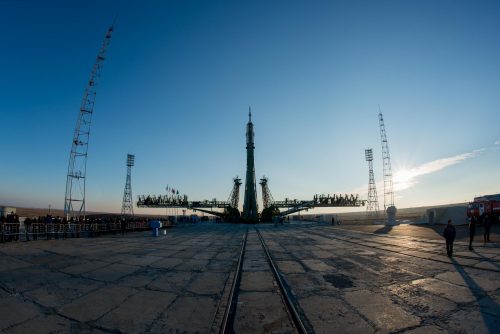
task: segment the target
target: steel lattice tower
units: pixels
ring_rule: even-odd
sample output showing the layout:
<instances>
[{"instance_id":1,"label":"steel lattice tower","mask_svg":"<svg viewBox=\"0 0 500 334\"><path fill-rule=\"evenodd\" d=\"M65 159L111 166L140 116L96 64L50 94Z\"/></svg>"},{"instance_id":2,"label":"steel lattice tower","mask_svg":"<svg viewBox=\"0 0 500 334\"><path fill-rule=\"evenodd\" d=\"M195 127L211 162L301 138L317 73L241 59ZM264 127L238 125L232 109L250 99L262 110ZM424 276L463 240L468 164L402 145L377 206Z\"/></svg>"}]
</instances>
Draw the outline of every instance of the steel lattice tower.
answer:
<instances>
[{"instance_id":1,"label":"steel lattice tower","mask_svg":"<svg viewBox=\"0 0 500 334\"><path fill-rule=\"evenodd\" d=\"M85 219L85 197L86 175L86 167L90 129L95 100L97 84L100 78L106 51L110 42L113 30L113 24L107 31L103 42L91 72L90 78L85 89L80 109L73 138L68 167L65 196L64 213L67 218L81 218Z\"/></svg>"},{"instance_id":2,"label":"steel lattice tower","mask_svg":"<svg viewBox=\"0 0 500 334\"><path fill-rule=\"evenodd\" d=\"M246 147L247 153L247 166L245 187L244 202L242 218L247 222L258 222L257 194L256 193L255 167L254 166L254 151L255 147L254 142L254 135L253 124L251 120L251 110L249 107L249 121L247 124L247 130L246 135L247 143Z\"/></svg>"},{"instance_id":3,"label":"steel lattice tower","mask_svg":"<svg viewBox=\"0 0 500 334\"><path fill-rule=\"evenodd\" d=\"M241 180L238 176L233 179L233 188L228 200L232 208L238 209L239 201L239 192L241 184Z\"/></svg>"},{"instance_id":4,"label":"steel lattice tower","mask_svg":"<svg viewBox=\"0 0 500 334\"><path fill-rule=\"evenodd\" d=\"M134 216L133 207L132 193L131 182L131 170L134 165L135 159L135 155L127 154L127 173L123 199L121 213L122 217L130 216Z\"/></svg>"},{"instance_id":5,"label":"steel lattice tower","mask_svg":"<svg viewBox=\"0 0 500 334\"><path fill-rule=\"evenodd\" d=\"M365 149L365 158L368 163L369 169L369 179L368 194L367 207L367 211L372 214L378 214L379 207L377 195L376 186L373 169L373 153L372 149Z\"/></svg>"},{"instance_id":6,"label":"steel lattice tower","mask_svg":"<svg viewBox=\"0 0 500 334\"><path fill-rule=\"evenodd\" d=\"M394 207L394 196L393 187L392 172L388 144L384 122L382 114L379 106L379 119L381 139L382 146L383 168L384 192L384 210L387 210L388 207Z\"/></svg>"},{"instance_id":7,"label":"steel lattice tower","mask_svg":"<svg viewBox=\"0 0 500 334\"><path fill-rule=\"evenodd\" d=\"M264 176L263 177L260 181L260 184L262 188L263 209L266 209L272 206L274 201L272 195L268 186L268 180L269 179Z\"/></svg>"}]
</instances>

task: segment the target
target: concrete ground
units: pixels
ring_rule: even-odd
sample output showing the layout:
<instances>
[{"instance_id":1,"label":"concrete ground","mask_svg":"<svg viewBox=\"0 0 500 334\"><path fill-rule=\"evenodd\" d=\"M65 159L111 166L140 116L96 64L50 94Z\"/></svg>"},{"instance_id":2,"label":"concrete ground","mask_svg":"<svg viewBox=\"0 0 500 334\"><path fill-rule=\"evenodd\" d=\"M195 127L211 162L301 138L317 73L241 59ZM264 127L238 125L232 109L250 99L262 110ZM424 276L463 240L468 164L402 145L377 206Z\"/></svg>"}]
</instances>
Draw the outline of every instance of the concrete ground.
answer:
<instances>
[{"instance_id":1,"label":"concrete ground","mask_svg":"<svg viewBox=\"0 0 500 334\"><path fill-rule=\"evenodd\" d=\"M249 227L249 233L235 318L235 330L239 333L294 332L255 234L253 226L217 224L201 224L168 229L166 237L152 238L149 233L130 233L125 236L106 236L89 239L46 240L0 244L0 333L203 333L218 332L245 232ZM258 226L273 258L291 292L303 320L310 331L317 333L500 333L500 242L500 237L495 229L491 243L476 242L474 251L469 251L463 238L456 242L453 258L447 258L438 230L415 226L402 226L389 229L379 226L359 227L291 224L278 226L268 225Z\"/></svg>"}]
</instances>

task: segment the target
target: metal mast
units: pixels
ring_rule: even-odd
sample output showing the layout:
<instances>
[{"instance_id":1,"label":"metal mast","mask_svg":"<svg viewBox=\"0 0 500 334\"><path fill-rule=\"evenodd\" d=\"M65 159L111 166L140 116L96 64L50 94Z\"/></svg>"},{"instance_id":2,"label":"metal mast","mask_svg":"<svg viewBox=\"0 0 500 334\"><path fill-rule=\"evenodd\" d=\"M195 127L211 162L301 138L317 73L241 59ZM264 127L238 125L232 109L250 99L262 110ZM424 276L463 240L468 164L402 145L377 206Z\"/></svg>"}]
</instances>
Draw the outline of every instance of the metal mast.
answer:
<instances>
[{"instance_id":1,"label":"metal mast","mask_svg":"<svg viewBox=\"0 0 500 334\"><path fill-rule=\"evenodd\" d=\"M393 187L392 172L388 144L384 122L382 114L379 106L379 119L381 139L382 146L383 168L384 192L384 210L387 210L388 207L394 207L394 198Z\"/></svg>"},{"instance_id":2,"label":"metal mast","mask_svg":"<svg viewBox=\"0 0 500 334\"><path fill-rule=\"evenodd\" d=\"M134 214L133 210L133 206L131 182L131 170L134 165L135 159L135 155L127 154L127 173L123 199L121 213L122 217L133 216Z\"/></svg>"},{"instance_id":3,"label":"metal mast","mask_svg":"<svg viewBox=\"0 0 500 334\"><path fill-rule=\"evenodd\" d=\"M268 179L264 175L260 181L260 184L262 188L263 208L264 209L266 209L272 206L274 202L272 195L268 186Z\"/></svg>"},{"instance_id":4,"label":"metal mast","mask_svg":"<svg viewBox=\"0 0 500 334\"><path fill-rule=\"evenodd\" d=\"M239 201L239 192L241 184L241 180L237 175L233 180L234 183L233 188L228 200L229 203L232 208L238 209Z\"/></svg>"},{"instance_id":5,"label":"metal mast","mask_svg":"<svg viewBox=\"0 0 500 334\"><path fill-rule=\"evenodd\" d=\"M251 110L249 106L249 121L247 124L246 138L247 142L246 148L247 152L247 166L245 188L244 200L243 213L242 217L244 221L251 222L258 222L258 209L257 205L256 184L255 176L254 159L254 151L255 147L254 142L254 137L253 124L251 120Z\"/></svg>"},{"instance_id":6,"label":"metal mast","mask_svg":"<svg viewBox=\"0 0 500 334\"><path fill-rule=\"evenodd\" d=\"M65 196L64 212L67 218L81 218L85 219L85 195L86 173L86 166L90 129L96 93L96 87L100 77L107 48L110 42L113 30L113 25L108 29L92 70L87 86L85 89L77 121L73 138L69 161L67 177Z\"/></svg>"},{"instance_id":7,"label":"metal mast","mask_svg":"<svg viewBox=\"0 0 500 334\"><path fill-rule=\"evenodd\" d=\"M374 176L373 167L373 153L372 149L365 149L365 158L368 163L369 169L369 183L368 190L367 211L371 214L377 214L379 209L376 187Z\"/></svg>"}]
</instances>

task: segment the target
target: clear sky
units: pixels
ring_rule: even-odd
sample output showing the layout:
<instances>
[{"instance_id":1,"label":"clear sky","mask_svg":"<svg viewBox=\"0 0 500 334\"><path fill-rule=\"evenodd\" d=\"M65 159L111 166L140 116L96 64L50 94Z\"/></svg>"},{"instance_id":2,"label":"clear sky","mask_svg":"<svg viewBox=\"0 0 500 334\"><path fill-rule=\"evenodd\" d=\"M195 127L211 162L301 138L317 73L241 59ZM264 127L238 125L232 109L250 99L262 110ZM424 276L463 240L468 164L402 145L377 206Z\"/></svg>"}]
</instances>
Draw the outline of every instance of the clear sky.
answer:
<instances>
[{"instance_id":1,"label":"clear sky","mask_svg":"<svg viewBox=\"0 0 500 334\"><path fill-rule=\"evenodd\" d=\"M87 164L87 210L120 212L125 182L127 152L137 155L132 174L132 194L162 194L168 184L194 200L228 198L234 176L245 177L245 129L249 104L252 108L255 128L255 162L257 179L266 174L274 198L311 199L315 193L357 192L366 199L368 183L368 169L363 149L373 147L375 177L379 183L382 178L382 162L378 118L378 104L384 116L395 179L397 208L469 201L476 195L500 192L500 1L203 1L26 1L0 0L0 116L1 122L0 205L63 208L67 168L73 133L83 92L106 29L119 14L97 93Z\"/></svg>"}]
</instances>

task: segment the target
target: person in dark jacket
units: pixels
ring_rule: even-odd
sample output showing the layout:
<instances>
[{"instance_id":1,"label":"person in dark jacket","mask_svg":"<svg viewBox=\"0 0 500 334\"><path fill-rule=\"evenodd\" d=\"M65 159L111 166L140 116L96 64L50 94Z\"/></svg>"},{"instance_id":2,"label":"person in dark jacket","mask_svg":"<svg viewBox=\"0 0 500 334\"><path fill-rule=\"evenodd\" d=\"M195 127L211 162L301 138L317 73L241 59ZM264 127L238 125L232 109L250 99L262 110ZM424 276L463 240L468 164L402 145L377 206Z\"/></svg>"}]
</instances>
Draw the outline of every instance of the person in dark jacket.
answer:
<instances>
[{"instance_id":1,"label":"person in dark jacket","mask_svg":"<svg viewBox=\"0 0 500 334\"><path fill-rule=\"evenodd\" d=\"M469 250L473 251L472 244L474 238L476 226L476 218L473 216L471 216L469 226Z\"/></svg>"},{"instance_id":2,"label":"person in dark jacket","mask_svg":"<svg viewBox=\"0 0 500 334\"><path fill-rule=\"evenodd\" d=\"M484 227L484 242L490 242L490 231L492 222L490 216L486 214L483 221Z\"/></svg>"},{"instance_id":3,"label":"person in dark jacket","mask_svg":"<svg viewBox=\"0 0 500 334\"><path fill-rule=\"evenodd\" d=\"M456 230L454 226L452 224L452 220L450 219L449 218L448 223L443 232L443 237L444 237L446 241L446 246L447 254L450 258L451 257L453 252L453 243L455 239L456 235Z\"/></svg>"}]
</instances>

